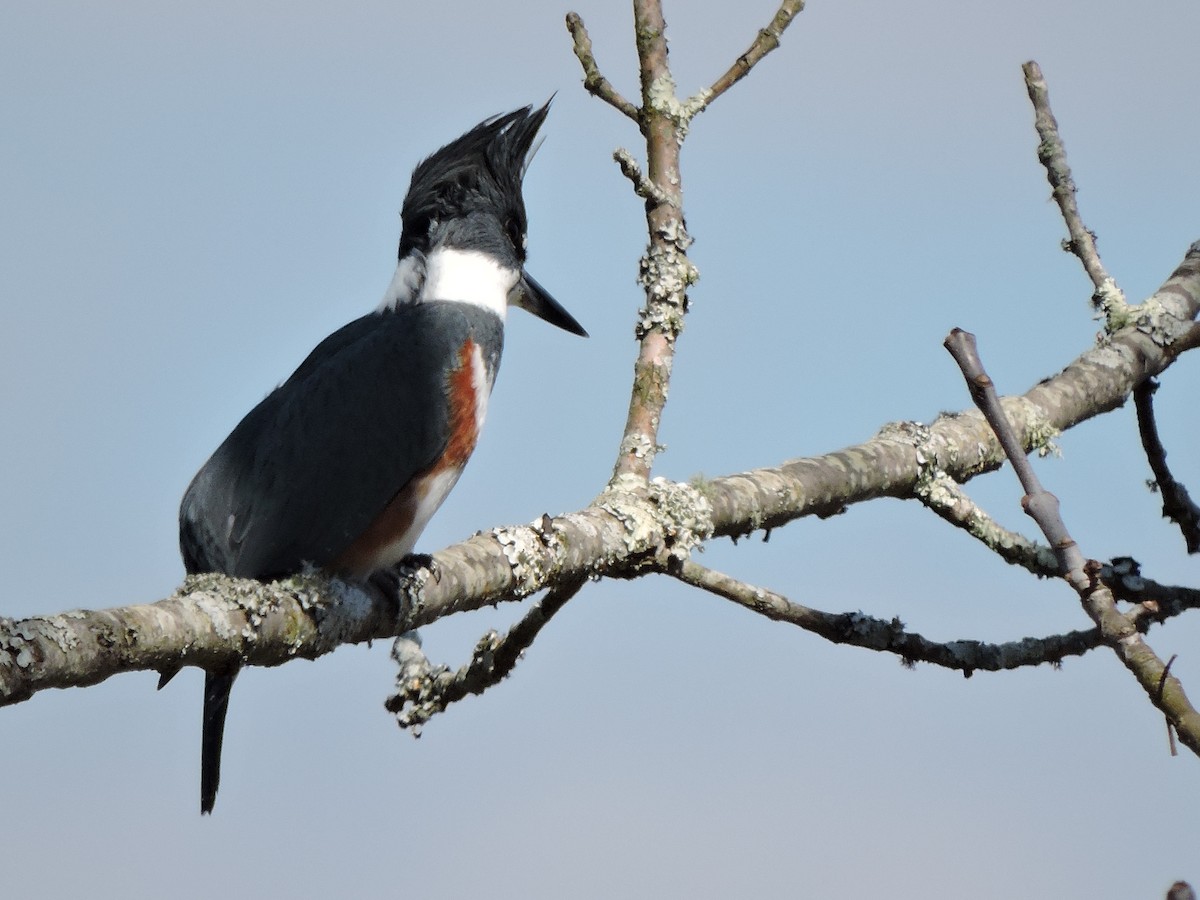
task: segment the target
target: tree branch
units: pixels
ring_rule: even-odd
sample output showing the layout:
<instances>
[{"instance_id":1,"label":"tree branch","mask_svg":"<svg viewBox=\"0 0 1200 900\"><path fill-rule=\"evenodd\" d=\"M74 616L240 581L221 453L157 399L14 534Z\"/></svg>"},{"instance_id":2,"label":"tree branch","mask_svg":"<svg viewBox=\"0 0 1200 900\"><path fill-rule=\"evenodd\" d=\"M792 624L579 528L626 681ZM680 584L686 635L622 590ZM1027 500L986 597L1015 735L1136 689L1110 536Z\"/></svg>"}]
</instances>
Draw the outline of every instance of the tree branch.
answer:
<instances>
[{"instance_id":1,"label":"tree branch","mask_svg":"<svg viewBox=\"0 0 1200 900\"><path fill-rule=\"evenodd\" d=\"M923 662L964 672L968 677L976 670L997 671L1060 662L1068 656L1079 656L1105 644L1100 628L996 644L967 639L939 643L907 630L899 618L881 619L860 613L829 613L799 604L773 591L753 586L690 561L663 570L677 579L731 601L769 619L795 625L832 642L899 655L907 664ZM1161 623L1187 609L1200 608L1200 590L1162 586L1122 570L1119 564L1105 567L1100 577L1122 598L1139 604L1128 614L1141 634L1146 632L1152 624Z\"/></svg>"},{"instance_id":2,"label":"tree branch","mask_svg":"<svg viewBox=\"0 0 1200 900\"><path fill-rule=\"evenodd\" d=\"M667 397L676 340L681 331L688 306L687 290L699 277L686 252L692 241L684 224L679 153L690 114L679 103L669 65L664 21L658 0L634 0L634 16L642 92L641 125L647 146L647 186L644 190L649 246L640 263L639 282L645 290L646 304L640 312L637 333L640 351L635 363L631 398L613 475L613 485L626 478L645 482L649 477L658 447L658 431Z\"/></svg>"},{"instance_id":3,"label":"tree branch","mask_svg":"<svg viewBox=\"0 0 1200 900\"><path fill-rule=\"evenodd\" d=\"M712 505L712 522L716 535L737 536L762 528L775 528L801 517L834 515L853 504L884 496L906 499L913 496L925 472L933 466L960 484L999 467L1005 458L998 441L980 413L973 411L939 416L930 426L919 426L920 438L899 432L893 427L885 428L872 440L832 453L790 461L778 466L704 481L697 484ZM1134 310L1134 321L1100 345L1083 353L1059 373L1040 382L1023 395L1001 401L1025 449L1044 446L1053 436L1093 417L1123 405L1137 384L1164 371L1176 360L1175 343L1191 333L1192 320L1200 309L1200 245L1200 241L1191 246L1182 262L1155 294Z\"/></svg>"},{"instance_id":4,"label":"tree branch","mask_svg":"<svg viewBox=\"0 0 1200 900\"><path fill-rule=\"evenodd\" d=\"M1069 233L1069 239L1063 243L1063 249L1077 256L1094 286L1093 302L1105 314L1107 331L1112 332L1127 323L1128 308L1124 293L1108 274L1099 257L1095 234L1086 227L1081 219L1075 197L1077 189L1072 177L1056 120L1049 105L1048 88L1037 63L1030 60L1022 66L1029 96L1035 111L1035 126L1041 139L1038 152Z\"/></svg>"},{"instance_id":5,"label":"tree branch","mask_svg":"<svg viewBox=\"0 0 1200 900\"><path fill-rule=\"evenodd\" d=\"M976 671L1000 671L1049 663L1056 664L1070 656L1079 656L1104 644L1098 629L996 644L972 640L961 640L939 643L907 630L899 618L879 619L859 612L834 614L818 610L793 602L775 592L752 586L692 562L687 562L671 573L682 581L734 602L765 617L795 625L837 644L845 644L897 655L907 664L923 662L963 672L967 678Z\"/></svg>"},{"instance_id":6,"label":"tree branch","mask_svg":"<svg viewBox=\"0 0 1200 900\"><path fill-rule=\"evenodd\" d=\"M278 665L294 658L316 658L339 645L393 637L451 614L519 599L571 578L624 575L649 567L665 552L685 558L690 549L713 535L738 536L812 515L828 515L877 496L912 497L930 464L960 483L1000 465L998 443L981 416L973 411L940 417L915 439L888 428L868 442L833 453L687 485L656 479L648 485L609 488L587 509L533 525L496 528L434 554L440 578L435 583L423 569L406 582L403 597L381 599L339 583L305 576L268 586L210 575L188 580L179 594L158 603L96 612L79 611L23 620L0 619L0 705L26 700L39 689L92 685L120 672L212 665L239 654L249 665ZM1121 404L1138 382L1164 371L1174 360L1173 341L1190 333L1190 319L1200 307L1200 246L1198 242L1161 289L1139 309L1136 321L1021 397L1003 401L1025 447L1039 446L1051 435Z\"/></svg>"},{"instance_id":7,"label":"tree branch","mask_svg":"<svg viewBox=\"0 0 1200 900\"><path fill-rule=\"evenodd\" d=\"M436 581L425 568L400 578L397 596L318 575L298 576L269 584L214 574L188 577L179 593L158 603L97 611L82 610L22 620L0 619L0 706L25 700L41 689L92 685L121 672L174 670L187 665L211 667L236 655L247 665L275 666L297 658L315 659L342 644L393 638L451 614L519 600L547 588L602 575L622 577L659 566L664 558L683 558L711 534L707 502L690 486L657 479L637 491L606 491L583 511L553 519L545 517L530 525L492 529L434 554Z\"/></svg>"}]
</instances>

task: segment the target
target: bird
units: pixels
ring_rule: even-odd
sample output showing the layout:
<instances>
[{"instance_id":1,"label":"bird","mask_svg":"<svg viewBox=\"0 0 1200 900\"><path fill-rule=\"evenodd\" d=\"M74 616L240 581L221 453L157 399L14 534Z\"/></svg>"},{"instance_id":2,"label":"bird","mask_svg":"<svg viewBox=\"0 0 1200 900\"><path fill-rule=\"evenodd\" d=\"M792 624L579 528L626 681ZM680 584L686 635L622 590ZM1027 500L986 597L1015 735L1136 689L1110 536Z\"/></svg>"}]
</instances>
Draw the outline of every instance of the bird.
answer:
<instances>
[{"instance_id":1,"label":"bird","mask_svg":"<svg viewBox=\"0 0 1200 900\"><path fill-rule=\"evenodd\" d=\"M585 337L588 333L525 269L527 220L521 185L551 103L487 118L416 165L402 207L397 267L378 307L323 339L292 374L242 419L197 473L182 498L179 517L181 554L188 574L211 573L268 581L311 570L358 581L397 566L412 554L418 537L457 481L477 441L500 360L507 307L517 306L568 332ZM206 671L201 752L201 814L212 813L220 778L220 760L229 695L241 664L237 659Z\"/></svg>"}]
</instances>

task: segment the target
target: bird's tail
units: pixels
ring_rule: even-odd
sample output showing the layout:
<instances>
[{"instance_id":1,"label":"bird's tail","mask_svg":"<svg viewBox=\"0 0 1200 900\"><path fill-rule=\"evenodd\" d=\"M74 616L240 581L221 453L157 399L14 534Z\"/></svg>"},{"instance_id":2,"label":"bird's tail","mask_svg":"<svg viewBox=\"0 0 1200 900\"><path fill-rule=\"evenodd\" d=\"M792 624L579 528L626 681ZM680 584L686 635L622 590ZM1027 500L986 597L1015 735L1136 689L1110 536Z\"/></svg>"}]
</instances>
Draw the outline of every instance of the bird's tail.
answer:
<instances>
[{"instance_id":1,"label":"bird's tail","mask_svg":"<svg viewBox=\"0 0 1200 900\"><path fill-rule=\"evenodd\" d=\"M240 669L239 665L235 664L221 671L206 671L202 731L201 786L201 813L207 814L212 812L220 780L220 764L224 727L231 689Z\"/></svg>"}]
</instances>

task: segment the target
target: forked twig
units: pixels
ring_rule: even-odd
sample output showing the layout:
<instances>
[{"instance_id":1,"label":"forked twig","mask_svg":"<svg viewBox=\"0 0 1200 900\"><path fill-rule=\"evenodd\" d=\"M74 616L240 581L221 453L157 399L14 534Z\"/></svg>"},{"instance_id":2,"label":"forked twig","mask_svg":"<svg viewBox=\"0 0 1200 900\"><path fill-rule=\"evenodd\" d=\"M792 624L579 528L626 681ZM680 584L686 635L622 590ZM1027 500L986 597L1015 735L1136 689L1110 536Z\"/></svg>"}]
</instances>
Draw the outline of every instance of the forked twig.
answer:
<instances>
[{"instance_id":1,"label":"forked twig","mask_svg":"<svg viewBox=\"0 0 1200 900\"><path fill-rule=\"evenodd\" d=\"M401 727L410 728L418 735L423 724L452 704L471 694L481 694L507 677L546 624L582 587L584 580L572 580L553 589L502 637L495 630L485 634L476 645L471 661L452 672L445 666L433 666L421 650L416 638L406 635L396 639L392 653L400 668L396 679L397 693L385 701L385 707L396 716Z\"/></svg>"},{"instance_id":2,"label":"forked twig","mask_svg":"<svg viewBox=\"0 0 1200 900\"><path fill-rule=\"evenodd\" d=\"M609 104L636 122L640 122L640 110L624 97L601 72L594 56L591 41L581 17L576 12L569 12L566 17L566 24L573 40L573 50L584 71L584 87L590 93Z\"/></svg>"}]
</instances>

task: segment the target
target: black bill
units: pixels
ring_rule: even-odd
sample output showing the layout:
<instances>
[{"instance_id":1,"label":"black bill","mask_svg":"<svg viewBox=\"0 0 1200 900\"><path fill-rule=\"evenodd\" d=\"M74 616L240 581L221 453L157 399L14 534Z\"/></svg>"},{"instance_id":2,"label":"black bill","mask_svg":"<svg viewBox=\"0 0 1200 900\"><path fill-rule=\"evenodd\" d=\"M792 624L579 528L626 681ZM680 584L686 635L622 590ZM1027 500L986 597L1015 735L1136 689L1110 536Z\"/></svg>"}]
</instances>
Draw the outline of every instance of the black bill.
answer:
<instances>
[{"instance_id":1,"label":"black bill","mask_svg":"<svg viewBox=\"0 0 1200 900\"><path fill-rule=\"evenodd\" d=\"M523 271L522 278L514 289L516 293L514 304L528 311L551 324L577 335L587 337L589 333L534 279Z\"/></svg>"}]
</instances>

